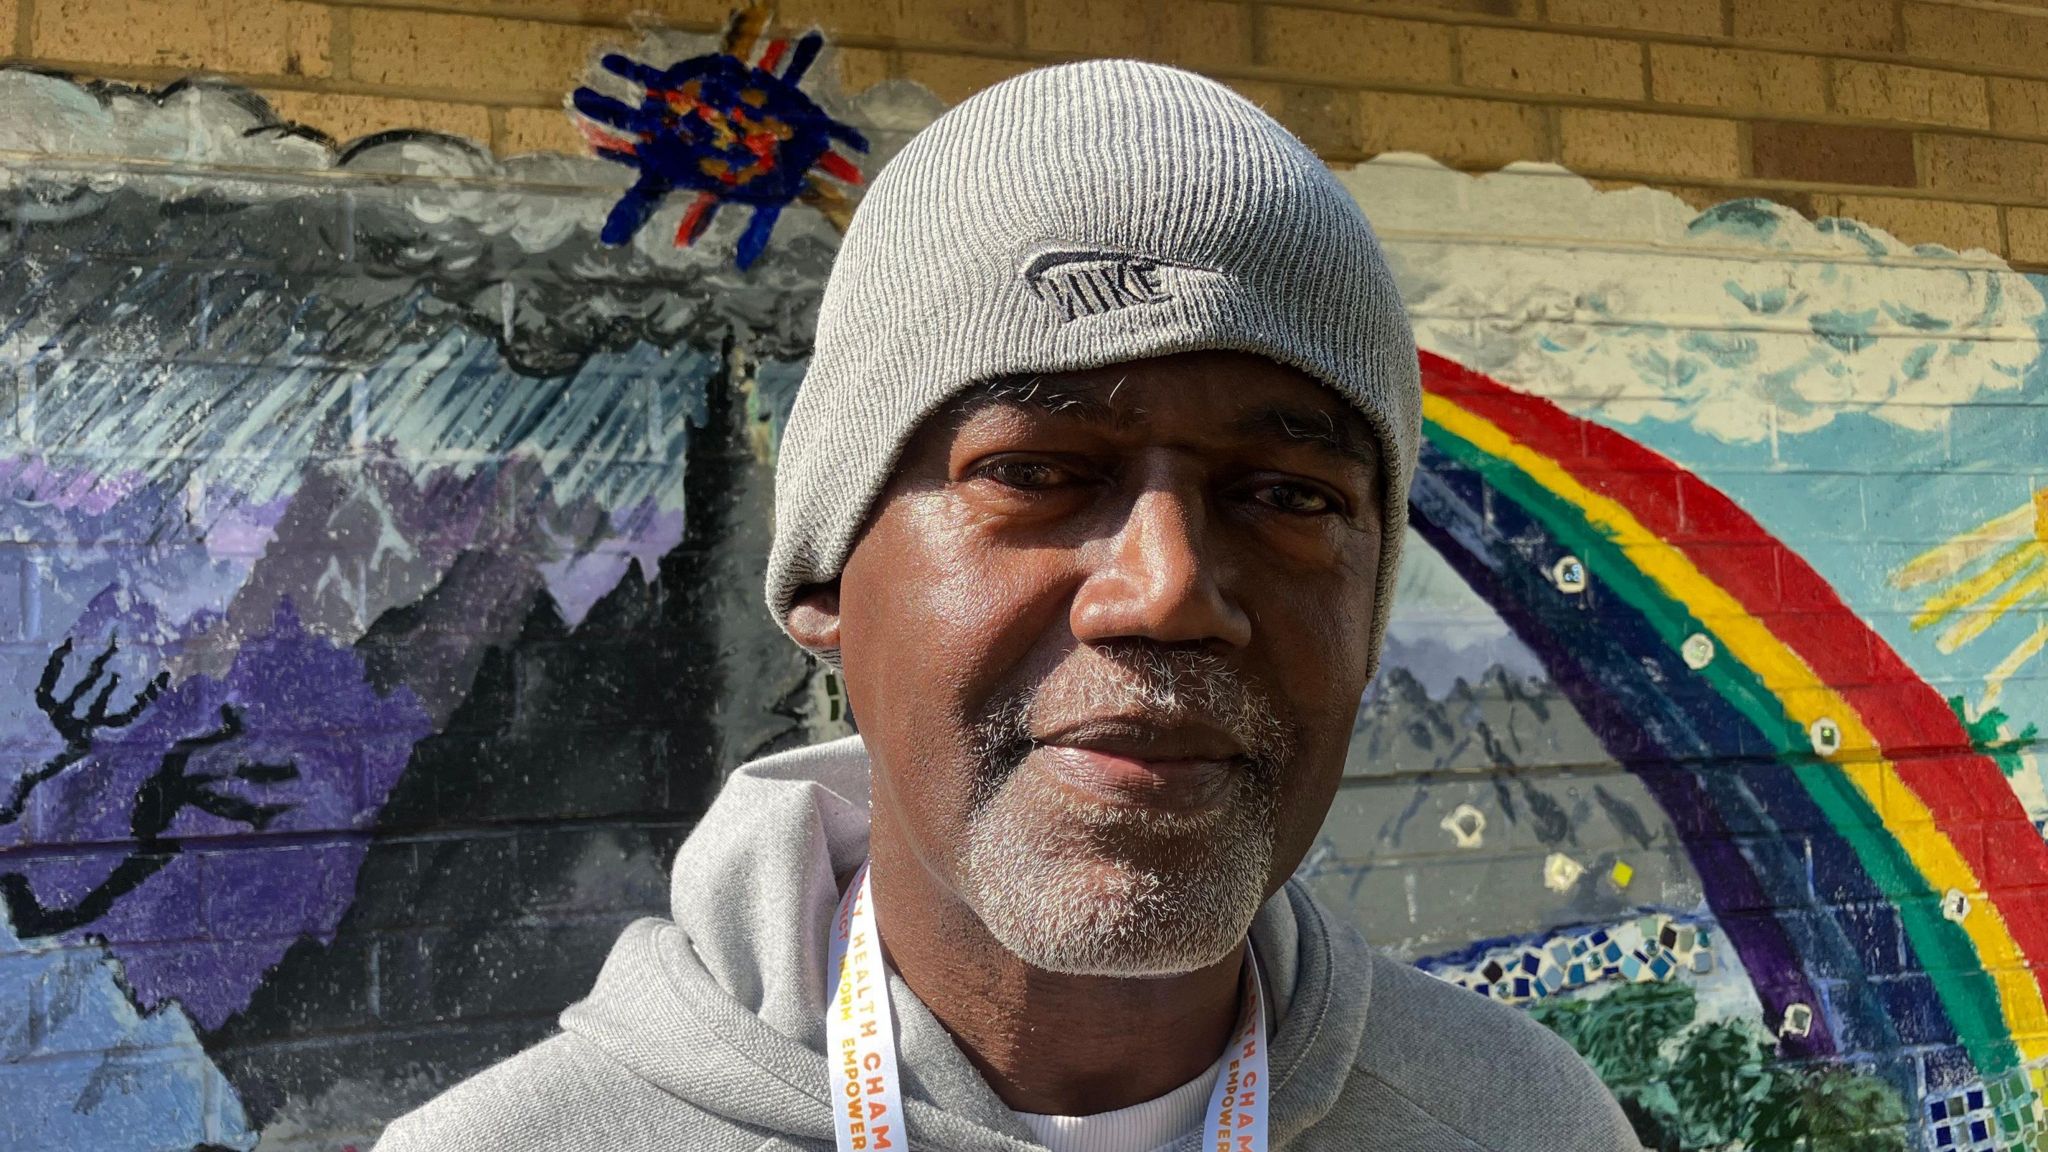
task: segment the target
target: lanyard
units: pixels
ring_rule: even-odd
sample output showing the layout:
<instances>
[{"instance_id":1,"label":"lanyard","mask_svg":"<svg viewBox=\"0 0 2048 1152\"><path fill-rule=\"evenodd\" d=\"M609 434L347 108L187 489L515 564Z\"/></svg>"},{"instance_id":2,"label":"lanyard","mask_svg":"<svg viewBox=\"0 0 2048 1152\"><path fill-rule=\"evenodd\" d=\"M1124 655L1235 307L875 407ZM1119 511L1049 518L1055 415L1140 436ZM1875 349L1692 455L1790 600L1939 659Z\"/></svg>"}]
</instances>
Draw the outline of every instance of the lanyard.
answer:
<instances>
[{"instance_id":1,"label":"lanyard","mask_svg":"<svg viewBox=\"0 0 2048 1152\"><path fill-rule=\"evenodd\" d=\"M838 1152L876 1152L906 1147L893 1021L886 993L886 972L881 953L868 876L868 865L864 863L838 906L831 928L828 968L836 984L827 1006L827 1049L834 1066L836 1131Z\"/></svg>"},{"instance_id":2,"label":"lanyard","mask_svg":"<svg viewBox=\"0 0 2048 1152\"><path fill-rule=\"evenodd\" d=\"M865 862L842 898L832 920L827 971L833 974L834 988L827 1006L827 1046L833 1066L835 1124L838 1152L877 1152L907 1148L894 1031L868 873ZM1265 1013L1256 957L1247 942L1239 1016L1209 1099L1203 1148L1219 1152L1267 1152L1267 1065Z\"/></svg>"}]
</instances>

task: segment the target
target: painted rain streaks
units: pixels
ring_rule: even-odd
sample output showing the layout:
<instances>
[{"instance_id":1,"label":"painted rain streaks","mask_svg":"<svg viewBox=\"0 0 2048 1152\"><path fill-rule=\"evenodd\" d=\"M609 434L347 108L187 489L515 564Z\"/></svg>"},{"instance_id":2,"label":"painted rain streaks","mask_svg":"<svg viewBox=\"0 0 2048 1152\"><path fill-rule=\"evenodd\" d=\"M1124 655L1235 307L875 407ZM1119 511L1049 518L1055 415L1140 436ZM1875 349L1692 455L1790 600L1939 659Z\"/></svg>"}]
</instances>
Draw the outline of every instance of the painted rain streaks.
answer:
<instances>
[{"instance_id":1,"label":"painted rain streaks","mask_svg":"<svg viewBox=\"0 0 2048 1152\"><path fill-rule=\"evenodd\" d=\"M1708 675L1727 674L1721 664L1741 662L1774 688L1770 700L1735 700L1747 711L1768 704L1784 710L1779 724L1802 728L1827 715L1841 725L1850 750L1895 748L1899 741L1881 741L1865 715L1834 689L1810 663L1779 638L1720 582L1704 573L1686 553L1665 543L1618 501L1588 489L1554 459L1534 450L1443 393L1441 376L1465 374L1439 362L1432 373L1433 392L1425 399L1426 414L1435 431L1464 442L1482 458L1511 467L1566 503L1665 594L1698 619L1714 621L1717 642L1736 660L1718 663ZM1892 761L1880 759L1833 766L1808 762L1794 767L1832 818L1855 820L1851 804L1876 811L1912 866L1936 890L1982 891L1975 871L1945 832L1958 818L1949 795L1933 798L1945 817L1940 827L1922 794L1929 786L1924 773L1915 772L1917 788L1909 788ZM1998 987L2006 1021L2027 1060L2042 1054L2048 1035L2048 1014L2037 986L2025 973L2025 955L2041 948L2022 950L2014 932L2037 936L2025 923L2008 925L1993 896L1992 904L1966 920L1961 930ZM1985 1034L1978 1020L1973 1052L1988 1071L2011 1062L2001 1039ZM1973 1013L1968 991L1953 984L1944 1000L1963 1028ZM1917 949L1940 954L1939 929L1923 924L1912 934ZM1865 856L1866 867L1884 861Z\"/></svg>"},{"instance_id":2,"label":"painted rain streaks","mask_svg":"<svg viewBox=\"0 0 2048 1152\"><path fill-rule=\"evenodd\" d=\"M300 349L281 354L285 364L175 363L148 368L149 387L137 387L137 365L110 359L53 361L36 389L36 438L31 444L0 435L0 453L101 457L114 451L144 479L182 485L192 474L209 483L228 482L253 505L294 492L308 460L352 444L355 450L395 455L418 471L454 464L464 474L491 461L526 455L540 461L561 503L591 498L614 512L644 505L673 508L681 498L677 473L692 409L715 360L692 349L669 354L641 344L619 354L594 357L567 378L539 378L509 372L496 341L458 326L425 345L401 346L367 371L298 362Z\"/></svg>"}]
</instances>

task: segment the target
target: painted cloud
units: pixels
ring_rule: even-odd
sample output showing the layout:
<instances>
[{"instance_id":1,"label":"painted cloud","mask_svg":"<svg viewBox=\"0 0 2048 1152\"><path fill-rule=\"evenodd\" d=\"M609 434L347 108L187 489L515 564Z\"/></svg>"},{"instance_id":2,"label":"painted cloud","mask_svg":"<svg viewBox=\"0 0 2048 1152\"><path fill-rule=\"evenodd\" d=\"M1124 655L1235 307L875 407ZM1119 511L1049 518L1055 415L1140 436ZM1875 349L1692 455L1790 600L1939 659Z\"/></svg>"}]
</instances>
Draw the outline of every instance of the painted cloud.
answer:
<instances>
[{"instance_id":1,"label":"painted cloud","mask_svg":"<svg viewBox=\"0 0 2048 1152\"><path fill-rule=\"evenodd\" d=\"M1697 213L1673 195L1645 188L1606 192L1554 165L1517 164L1502 173L1473 178L1413 155L1392 155L1341 174L1385 239L1422 346L1577 411L1624 425L1647 420L1682 422L1723 441L1748 442L1821 428L1843 412L1862 411L1909 430L1932 431L1945 424L1949 407L2018 388L2039 355L2044 303L2039 287L1989 254L1903 244L1888 234L1844 219L1809 221L1790 209L1760 200L1736 201Z\"/></svg>"}]
</instances>

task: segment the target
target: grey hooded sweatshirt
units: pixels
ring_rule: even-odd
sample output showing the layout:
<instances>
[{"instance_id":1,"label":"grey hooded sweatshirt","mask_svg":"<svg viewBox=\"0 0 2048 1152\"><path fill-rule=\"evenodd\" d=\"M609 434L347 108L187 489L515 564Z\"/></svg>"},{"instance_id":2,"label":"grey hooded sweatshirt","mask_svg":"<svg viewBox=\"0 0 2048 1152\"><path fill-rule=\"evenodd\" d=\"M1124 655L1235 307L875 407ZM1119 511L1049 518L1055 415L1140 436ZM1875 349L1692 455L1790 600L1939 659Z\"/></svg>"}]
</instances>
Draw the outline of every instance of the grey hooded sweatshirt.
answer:
<instances>
[{"instance_id":1,"label":"grey hooded sweatshirt","mask_svg":"<svg viewBox=\"0 0 2048 1152\"><path fill-rule=\"evenodd\" d=\"M868 851L867 757L857 737L770 757L738 769L677 855L672 874L673 920L642 919L621 934L590 996L562 1014L562 1033L494 1066L390 1125L375 1152L832 1152L834 1135L825 1035L827 925L840 896L835 877L852 873ZM1612 1096L1571 1048L1525 1016L1376 953L1293 882L1261 909L1251 933L1269 986L1272 1146L1292 1152L1637 1152L1639 1145ZM891 974L911 1148L963 1152L1029 1152L1040 1147L907 986ZM1189 1132L1170 1152L1198 1152L1200 1135Z\"/></svg>"}]
</instances>

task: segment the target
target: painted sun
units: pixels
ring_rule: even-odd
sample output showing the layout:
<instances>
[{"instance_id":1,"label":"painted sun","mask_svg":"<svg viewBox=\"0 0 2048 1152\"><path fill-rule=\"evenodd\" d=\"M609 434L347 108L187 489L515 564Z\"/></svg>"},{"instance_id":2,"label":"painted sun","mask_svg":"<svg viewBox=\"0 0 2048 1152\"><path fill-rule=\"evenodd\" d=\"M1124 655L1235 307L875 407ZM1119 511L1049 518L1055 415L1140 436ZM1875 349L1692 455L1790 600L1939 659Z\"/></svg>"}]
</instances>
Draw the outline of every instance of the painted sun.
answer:
<instances>
[{"instance_id":1,"label":"painted sun","mask_svg":"<svg viewBox=\"0 0 2048 1152\"><path fill-rule=\"evenodd\" d=\"M1892 583L1902 589L1927 588L1927 594L1910 624L1916 632L1937 627L1936 648L1947 654L1971 643L2002 621L2017 615L2048 612L2048 487L2034 492L2031 502L1964 532L1914 558L1894 574ZM1980 706L1995 704L2006 682L2023 666L2048 648L2048 619L2021 641L1986 675L1986 691Z\"/></svg>"}]
</instances>

